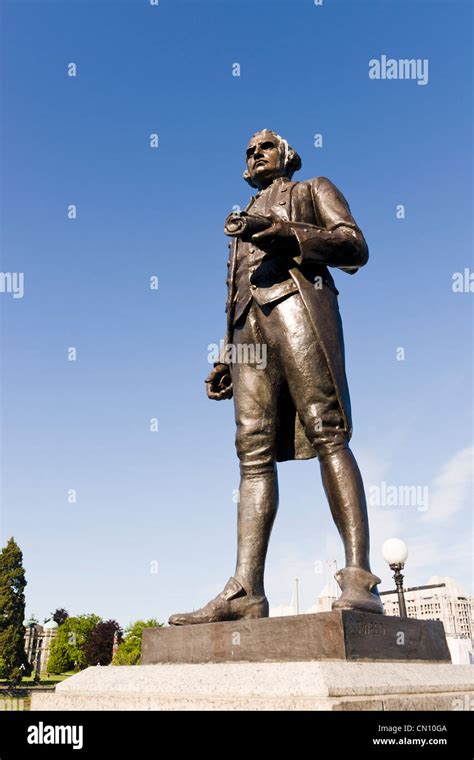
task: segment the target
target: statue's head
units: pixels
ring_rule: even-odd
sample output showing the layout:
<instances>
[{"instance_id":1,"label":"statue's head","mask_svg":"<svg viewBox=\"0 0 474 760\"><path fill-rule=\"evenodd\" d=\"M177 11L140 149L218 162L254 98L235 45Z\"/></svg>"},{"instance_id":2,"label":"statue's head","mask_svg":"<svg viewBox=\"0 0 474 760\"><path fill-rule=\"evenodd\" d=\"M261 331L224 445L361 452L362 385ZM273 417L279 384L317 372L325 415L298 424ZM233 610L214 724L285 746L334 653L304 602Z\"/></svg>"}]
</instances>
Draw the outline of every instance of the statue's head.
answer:
<instances>
[{"instance_id":1,"label":"statue's head","mask_svg":"<svg viewBox=\"0 0 474 760\"><path fill-rule=\"evenodd\" d=\"M255 133L250 140L246 152L247 169L242 176L252 187L260 189L266 187L276 178L285 176L291 180L293 173L301 168L301 159L297 152L289 145L287 141L278 134L270 130L265 129Z\"/></svg>"}]
</instances>

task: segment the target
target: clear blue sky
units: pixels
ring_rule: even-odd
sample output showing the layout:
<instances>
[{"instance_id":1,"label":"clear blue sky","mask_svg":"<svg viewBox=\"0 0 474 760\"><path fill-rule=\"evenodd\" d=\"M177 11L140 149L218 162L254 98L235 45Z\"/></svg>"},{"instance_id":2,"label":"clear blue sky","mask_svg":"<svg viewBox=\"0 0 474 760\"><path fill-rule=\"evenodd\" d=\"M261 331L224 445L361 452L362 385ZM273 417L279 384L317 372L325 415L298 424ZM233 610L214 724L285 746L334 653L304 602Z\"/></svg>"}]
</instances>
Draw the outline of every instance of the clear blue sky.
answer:
<instances>
[{"instance_id":1,"label":"clear blue sky","mask_svg":"<svg viewBox=\"0 0 474 760\"><path fill-rule=\"evenodd\" d=\"M223 335L227 246L222 222L233 204L246 204L250 190L241 177L246 139L263 126L283 133L302 155L303 169L294 179L326 175L344 192L371 248L369 264L354 277L335 271L344 326L354 422L353 449L360 462L367 490L378 485L429 487L430 507L372 505L372 568L392 587L379 550L384 539L396 535L408 542L407 584L424 583L432 574L453 575L471 588L469 448L472 444L471 383L472 293L452 293L452 273L471 267L471 3L437 0L339 2L328 0L319 8L310 0L242 0L235 2L163 0L154 8L145 0L125 2L7 2L2 3L3 134L1 271L26 273L24 298L0 293L3 331L3 435L1 545L12 534L23 549L28 581L26 610L42 619L58 606L128 621L196 608L220 590L235 568L235 504L232 497L238 483L232 402L208 402L202 382L209 370L206 347ZM301 607L310 606L328 578L314 564L343 557L320 483L318 465L313 461L280 465L281 504L268 557L267 588L272 606L289 601L296 576L300 578ZM368 79L369 60L382 56L429 60L429 82ZM78 219L67 219L67 205L77 204ZM149 134L159 134L159 149L149 148ZM151 275L159 276L159 291L148 289ZM323 148L314 148L313 134L323 134ZM405 219L396 219L396 205L405 204ZM66 360L70 346L77 348L77 362ZM77 504L68 503L68 489L77 490ZM77 77L66 76L70 62L77 64ZM159 432L148 430L152 417L159 419ZM232 77L232 63L241 65L241 77ZM396 360L398 347L405 349L405 361Z\"/></svg>"}]
</instances>

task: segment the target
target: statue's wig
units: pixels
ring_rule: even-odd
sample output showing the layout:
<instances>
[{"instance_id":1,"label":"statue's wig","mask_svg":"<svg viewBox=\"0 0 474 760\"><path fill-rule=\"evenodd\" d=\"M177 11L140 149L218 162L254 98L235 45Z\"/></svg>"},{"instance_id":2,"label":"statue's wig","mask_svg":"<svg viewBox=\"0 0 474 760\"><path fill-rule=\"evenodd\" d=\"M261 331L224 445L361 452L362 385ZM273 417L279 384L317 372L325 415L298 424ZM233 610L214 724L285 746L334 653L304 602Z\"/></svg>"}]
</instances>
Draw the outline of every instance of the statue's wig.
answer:
<instances>
[{"instance_id":1,"label":"statue's wig","mask_svg":"<svg viewBox=\"0 0 474 760\"><path fill-rule=\"evenodd\" d=\"M272 130L267 129L263 129L254 133L253 137L264 132L268 133L277 138L284 165L285 175L290 179L292 178L293 174L301 168L302 164L301 158L294 148L290 146L287 140L277 133ZM242 176L248 184L254 188L258 187L253 182L247 169Z\"/></svg>"}]
</instances>

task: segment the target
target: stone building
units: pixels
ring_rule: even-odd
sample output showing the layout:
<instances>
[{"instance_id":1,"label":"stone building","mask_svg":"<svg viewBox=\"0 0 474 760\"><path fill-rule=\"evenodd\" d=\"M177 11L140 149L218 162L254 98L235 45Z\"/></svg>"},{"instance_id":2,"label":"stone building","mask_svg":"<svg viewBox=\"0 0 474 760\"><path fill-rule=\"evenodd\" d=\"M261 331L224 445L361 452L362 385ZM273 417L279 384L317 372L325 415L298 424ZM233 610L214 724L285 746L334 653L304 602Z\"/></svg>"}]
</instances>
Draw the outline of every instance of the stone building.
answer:
<instances>
[{"instance_id":1,"label":"stone building","mask_svg":"<svg viewBox=\"0 0 474 760\"><path fill-rule=\"evenodd\" d=\"M474 627L473 615L474 611L474 599L468 595L462 584L451 577L432 576L425 585L405 589L405 599L408 618L439 620L443 622L453 662L460 664L473 662L473 649ZM380 592L385 614L390 615L399 615L397 592L393 590Z\"/></svg>"},{"instance_id":2,"label":"stone building","mask_svg":"<svg viewBox=\"0 0 474 760\"><path fill-rule=\"evenodd\" d=\"M58 624L52 619L47 621L42 625L33 620L25 622L25 650L27 654L28 661L33 665L32 675L40 675L41 672L47 672L47 664L51 643L57 632Z\"/></svg>"}]
</instances>

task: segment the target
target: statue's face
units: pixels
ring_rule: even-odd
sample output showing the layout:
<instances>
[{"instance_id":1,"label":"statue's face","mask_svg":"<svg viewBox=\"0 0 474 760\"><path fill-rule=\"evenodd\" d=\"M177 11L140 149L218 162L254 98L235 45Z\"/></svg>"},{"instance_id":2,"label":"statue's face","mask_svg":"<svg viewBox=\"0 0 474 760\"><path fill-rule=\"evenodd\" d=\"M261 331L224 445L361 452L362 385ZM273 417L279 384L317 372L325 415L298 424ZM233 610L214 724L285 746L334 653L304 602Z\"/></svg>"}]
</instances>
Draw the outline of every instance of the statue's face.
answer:
<instances>
[{"instance_id":1,"label":"statue's face","mask_svg":"<svg viewBox=\"0 0 474 760\"><path fill-rule=\"evenodd\" d=\"M282 155L281 147L278 138L270 132L263 131L258 133L252 137L248 145L246 153L247 168L251 179L256 186L260 187L264 187L268 185L276 178L285 175L284 159Z\"/></svg>"}]
</instances>

